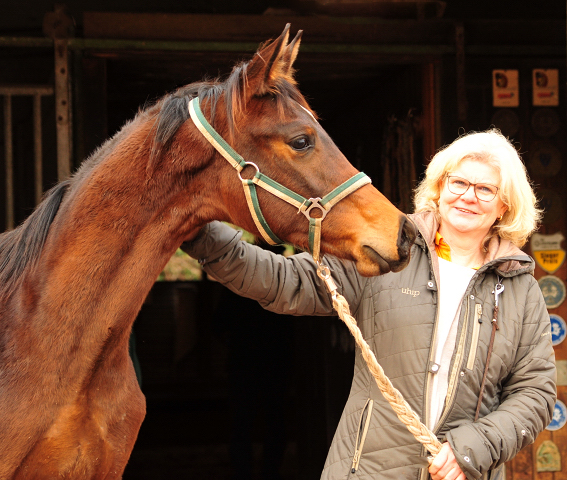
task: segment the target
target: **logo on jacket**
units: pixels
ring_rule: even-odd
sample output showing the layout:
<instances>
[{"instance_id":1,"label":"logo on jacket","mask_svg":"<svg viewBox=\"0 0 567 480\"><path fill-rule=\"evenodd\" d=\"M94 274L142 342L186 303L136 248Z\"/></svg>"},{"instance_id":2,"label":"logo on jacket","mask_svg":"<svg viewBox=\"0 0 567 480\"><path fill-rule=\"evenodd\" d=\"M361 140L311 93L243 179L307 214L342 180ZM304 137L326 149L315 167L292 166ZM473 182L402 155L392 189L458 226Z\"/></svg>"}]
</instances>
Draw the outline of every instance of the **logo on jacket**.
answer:
<instances>
[{"instance_id":1,"label":"logo on jacket","mask_svg":"<svg viewBox=\"0 0 567 480\"><path fill-rule=\"evenodd\" d=\"M410 295L414 297L418 296L420 293L420 291L418 290L412 290L408 288L402 288L402 293L405 294Z\"/></svg>"}]
</instances>

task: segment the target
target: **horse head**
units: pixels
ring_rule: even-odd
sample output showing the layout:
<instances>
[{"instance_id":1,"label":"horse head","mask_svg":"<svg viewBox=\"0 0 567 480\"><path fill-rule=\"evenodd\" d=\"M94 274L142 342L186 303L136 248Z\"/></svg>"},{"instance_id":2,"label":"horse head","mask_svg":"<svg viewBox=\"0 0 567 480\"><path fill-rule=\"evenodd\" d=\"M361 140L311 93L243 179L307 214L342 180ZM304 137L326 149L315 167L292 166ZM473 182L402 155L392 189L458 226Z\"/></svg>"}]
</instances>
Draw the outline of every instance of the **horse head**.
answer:
<instances>
[{"instance_id":1,"label":"horse head","mask_svg":"<svg viewBox=\"0 0 567 480\"><path fill-rule=\"evenodd\" d=\"M288 24L280 36L259 49L251 60L235 67L228 79L209 88L203 88L197 93L205 116L216 130L247 163L241 172L230 172L231 166L203 137L198 138L203 148L210 153L209 161L215 164L208 169L216 171L216 186L212 187L218 202L214 207L199 212L199 226L214 218L230 221L256 234L260 232L249 211L240 185L241 179L252 178L256 169L306 199L323 198L331 190L357 174L357 170L351 165L319 123L316 116L296 86L293 65L300 45L301 31L288 44L289 28ZM402 270L409 260L410 248L415 238L415 226L373 186L365 185L336 204L322 223L321 251L354 261L360 273L367 276ZM278 237L308 251L308 219L298 213L298 208L286 203L271 193L259 188L258 199L268 225ZM180 127L180 134L195 139L195 128L190 120ZM316 208L311 215L317 217L320 213Z\"/></svg>"}]
</instances>

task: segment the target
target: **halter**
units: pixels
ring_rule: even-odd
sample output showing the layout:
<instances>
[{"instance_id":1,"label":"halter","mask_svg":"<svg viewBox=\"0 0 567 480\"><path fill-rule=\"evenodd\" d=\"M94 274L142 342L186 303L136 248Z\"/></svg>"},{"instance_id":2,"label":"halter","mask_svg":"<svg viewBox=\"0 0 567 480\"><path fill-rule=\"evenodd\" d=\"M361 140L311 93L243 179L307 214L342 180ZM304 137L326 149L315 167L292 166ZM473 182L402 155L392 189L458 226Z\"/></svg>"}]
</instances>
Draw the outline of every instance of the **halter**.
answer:
<instances>
[{"instance_id":1,"label":"halter","mask_svg":"<svg viewBox=\"0 0 567 480\"><path fill-rule=\"evenodd\" d=\"M246 162L214 129L205 118L199 104L199 100L197 96L189 102L189 110L191 118L196 126L203 135L226 160L236 169L242 184L251 215L255 224L265 241L272 245L283 243L272 231L262 213L257 195L256 184L274 195L292 205L298 209L297 213L303 213L309 222L309 247L315 261L319 263L320 255L321 223L331 208L341 200L361 187L371 182L370 178L365 174L361 172L355 175L337 187L328 194L322 198L317 197L308 199L292 191L260 172L258 166L252 162ZM252 179L243 179L240 172L247 166L252 167L257 171ZM319 209L322 215L318 218L311 217L311 211L315 208Z\"/></svg>"}]
</instances>

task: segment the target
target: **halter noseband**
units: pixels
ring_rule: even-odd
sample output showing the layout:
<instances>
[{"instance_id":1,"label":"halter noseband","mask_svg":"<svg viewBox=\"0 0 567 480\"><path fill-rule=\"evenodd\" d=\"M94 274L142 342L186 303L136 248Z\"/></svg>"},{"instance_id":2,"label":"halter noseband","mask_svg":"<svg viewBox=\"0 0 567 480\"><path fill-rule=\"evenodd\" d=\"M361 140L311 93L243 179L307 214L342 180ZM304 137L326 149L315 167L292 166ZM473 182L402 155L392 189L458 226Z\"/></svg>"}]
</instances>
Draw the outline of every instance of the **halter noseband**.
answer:
<instances>
[{"instance_id":1,"label":"halter noseband","mask_svg":"<svg viewBox=\"0 0 567 480\"><path fill-rule=\"evenodd\" d=\"M189 101L189 110L191 118L196 126L203 135L224 158L236 169L242 182L248 206L255 224L265 241L272 245L283 243L271 230L262 214L257 194L256 184L279 198L296 207L299 213L303 213L309 221L309 247L315 261L319 263L320 253L321 223L330 209L341 200L361 187L371 182L370 178L365 174L361 172L355 175L322 198L313 198L307 199L283 186L260 172L258 166L251 162L246 162L214 129L205 118L200 107L198 96ZM247 166L255 167L256 173L252 179L243 179L240 173ZM321 211L321 218L311 217L311 212L315 207Z\"/></svg>"}]
</instances>

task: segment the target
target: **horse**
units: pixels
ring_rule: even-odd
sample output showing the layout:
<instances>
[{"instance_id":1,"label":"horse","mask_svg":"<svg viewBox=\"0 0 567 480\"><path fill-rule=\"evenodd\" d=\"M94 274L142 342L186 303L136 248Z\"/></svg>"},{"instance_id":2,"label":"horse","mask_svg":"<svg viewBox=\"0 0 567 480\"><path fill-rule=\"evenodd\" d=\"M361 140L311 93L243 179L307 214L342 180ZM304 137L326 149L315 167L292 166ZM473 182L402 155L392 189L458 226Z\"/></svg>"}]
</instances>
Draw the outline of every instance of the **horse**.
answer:
<instances>
[{"instance_id":1,"label":"horse","mask_svg":"<svg viewBox=\"0 0 567 480\"><path fill-rule=\"evenodd\" d=\"M289 42L289 24L278 38L262 45L251 59L236 65L225 79L207 80L183 86L145 107L83 162L70 178L53 187L23 224L0 237L0 479L121 479L145 414L145 403L127 350L132 325L150 289L170 257L183 242L194 238L202 226L215 219L232 222L255 234L260 234L248 211L239 176L197 129L188 112L188 101L199 98L203 114L225 140L248 161L286 187L308 197L321 196L357 173L321 126L296 84L293 66L300 43L301 31ZM362 275L369 276L402 269L407 264L416 227L372 185L364 185L335 206L322 225L321 251L354 262ZM267 222L278 237L307 251L307 222L296 215L296 208L263 190L257 194Z\"/></svg>"}]
</instances>

